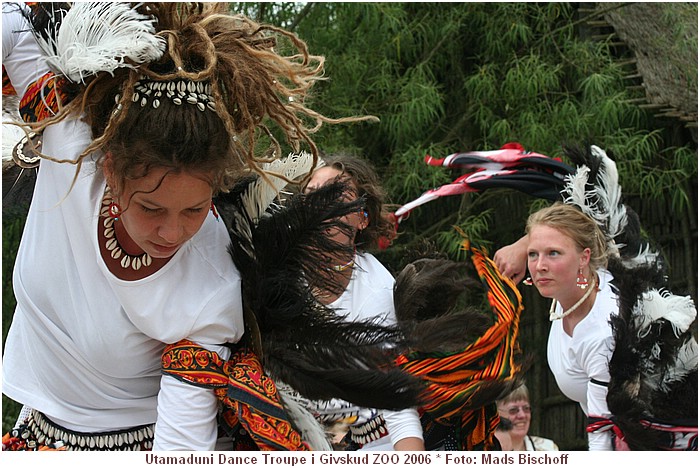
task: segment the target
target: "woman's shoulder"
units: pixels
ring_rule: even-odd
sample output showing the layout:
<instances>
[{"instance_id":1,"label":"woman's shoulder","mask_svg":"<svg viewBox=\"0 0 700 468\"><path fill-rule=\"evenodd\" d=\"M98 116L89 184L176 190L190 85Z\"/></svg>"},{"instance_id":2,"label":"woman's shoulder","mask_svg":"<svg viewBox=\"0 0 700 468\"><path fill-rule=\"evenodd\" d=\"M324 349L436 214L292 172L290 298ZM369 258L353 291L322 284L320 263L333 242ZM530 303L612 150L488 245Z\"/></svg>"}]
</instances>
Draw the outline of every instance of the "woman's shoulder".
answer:
<instances>
[{"instance_id":1,"label":"woman's shoulder","mask_svg":"<svg viewBox=\"0 0 700 468\"><path fill-rule=\"evenodd\" d=\"M395 279L386 267L372 254L365 252L358 252L355 259L356 265L356 270L361 273L370 280L372 284L378 287L389 287L393 289Z\"/></svg>"},{"instance_id":2,"label":"woman's shoulder","mask_svg":"<svg viewBox=\"0 0 700 468\"><path fill-rule=\"evenodd\" d=\"M203 264L225 278L238 281L240 276L227 249L231 241L224 223L218 216L219 215L210 212L202 227L192 239L192 254L205 261Z\"/></svg>"},{"instance_id":3,"label":"woman's shoulder","mask_svg":"<svg viewBox=\"0 0 700 468\"><path fill-rule=\"evenodd\" d=\"M553 440L537 436L528 436L531 441L535 451L559 451L559 447L557 445Z\"/></svg>"}]
</instances>

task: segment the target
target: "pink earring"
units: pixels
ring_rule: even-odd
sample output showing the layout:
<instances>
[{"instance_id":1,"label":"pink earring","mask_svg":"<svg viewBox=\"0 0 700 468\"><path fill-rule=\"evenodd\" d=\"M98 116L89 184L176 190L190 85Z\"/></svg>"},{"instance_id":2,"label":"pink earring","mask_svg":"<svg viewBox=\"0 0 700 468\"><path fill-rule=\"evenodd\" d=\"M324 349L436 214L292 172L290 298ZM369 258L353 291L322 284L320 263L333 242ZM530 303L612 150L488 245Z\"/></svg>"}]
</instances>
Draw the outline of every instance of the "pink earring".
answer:
<instances>
[{"instance_id":1,"label":"pink earring","mask_svg":"<svg viewBox=\"0 0 700 468\"><path fill-rule=\"evenodd\" d=\"M122 212L122 210L120 206L117 202L113 201L109 204L108 210L109 214L114 220L118 220Z\"/></svg>"},{"instance_id":2,"label":"pink earring","mask_svg":"<svg viewBox=\"0 0 700 468\"><path fill-rule=\"evenodd\" d=\"M583 274L582 267L581 269L580 267L579 272L577 279L576 286L580 288L581 289L585 289L588 287L589 283L587 279Z\"/></svg>"},{"instance_id":3,"label":"pink earring","mask_svg":"<svg viewBox=\"0 0 700 468\"><path fill-rule=\"evenodd\" d=\"M527 286L531 286L533 285L533 281L532 281L531 277L527 276L522 282L523 284Z\"/></svg>"}]
</instances>

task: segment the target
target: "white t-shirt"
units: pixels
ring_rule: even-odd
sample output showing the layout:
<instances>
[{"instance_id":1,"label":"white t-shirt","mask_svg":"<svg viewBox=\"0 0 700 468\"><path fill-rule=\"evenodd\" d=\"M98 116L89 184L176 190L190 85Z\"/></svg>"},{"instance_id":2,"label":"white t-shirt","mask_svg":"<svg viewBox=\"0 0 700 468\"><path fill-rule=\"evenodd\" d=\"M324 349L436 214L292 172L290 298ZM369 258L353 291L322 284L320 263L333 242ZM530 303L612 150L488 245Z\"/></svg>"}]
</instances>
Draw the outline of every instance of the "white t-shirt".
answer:
<instances>
[{"instance_id":1,"label":"white t-shirt","mask_svg":"<svg viewBox=\"0 0 700 468\"><path fill-rule=\"evenodd\" d=\"M372 255L368 253L357 253L351 279L344 293L329 306L339 314L345 316L347 321L360 321L382 316L384 325L394 325L396 321L393 298L393 288L395 280L389 271ZM407 409L399 411L381 411L386 422L389 435L364 445L361 449L374 451L387 450L393 450L393 445L400 440L409 437L423 438L422 429L418 412L414 409Z\"/></svg>"},{"instance_id":2,"label":"white t-shirt","mask_svg":"<svg viewBox=\"0 0 700 468\"><path fill-rule=\"evenodd\" d=\"M105 187L104 177L92 161L85 161L70 193L76 166L42 160L13 275L14 289L18 304L5 346L3 366L3 392L13 399L38 410L66 428L83 432L102 432L156 422L157 397L161 387L156 435L156 449L187 448L194 450L213 448L216 437L216 422L204 417L217 406L212 390L182 384L173 377L161 377L160 357L165 345L187 338L228 358L224 343L238 341L243 333L243 322L240 277L227 250L229 239L224 223L209 215L198 233L184 245L166 265L149 277L135 281L120 280L109 271L101 256L98 241L99 212ZM88 125L72 119L47 128L42 136L44 154L73 160L92 139Z\"/></svg>"},{"instance_id":3,"label":"white t-shirt","mask_svg":"<svg viewBox=\"0 0 700 468\"><path fill-rule=\"evenodd\" d=\"M548 363L560 389L567 397L579 403L585 414L592 416L610 416L606 400L607 386L598 384L592 381L608 384L610 380L608 366L614 347L612 331L609 321L610 316L619 312L618 298L611 286L612 276L607 270L599 270L598 275L600 283L595 302L591 310L582 321L577 324L571 337L564 331L561 319L553 321L550 330L547 352ZM589 450L613 450L608 433L589 433ZM561 312L562 306L557 303L557 311Z\"/></svg>"}]
</instances>

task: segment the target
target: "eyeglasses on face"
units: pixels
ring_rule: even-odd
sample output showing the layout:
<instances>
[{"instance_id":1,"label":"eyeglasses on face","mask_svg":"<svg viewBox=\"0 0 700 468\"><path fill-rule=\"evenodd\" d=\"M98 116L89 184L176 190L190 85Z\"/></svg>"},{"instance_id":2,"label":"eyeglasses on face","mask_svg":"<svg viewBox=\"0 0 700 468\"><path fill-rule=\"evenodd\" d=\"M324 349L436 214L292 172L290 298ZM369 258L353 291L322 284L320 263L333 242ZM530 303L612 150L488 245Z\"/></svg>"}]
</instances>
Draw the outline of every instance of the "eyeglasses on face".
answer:
<instances>
[{"instance_id":1,"label":"eyeglasses on face","mask_svg":"<svg viewBox=\"0 0 700 468\"><path fill-rule=\"evenodd\" d=\"M516 415L522 410L524 413L529 414L531 413L531 406L527 405L521 405L519 406L513 406L505 408L504 409L510 416L514 416Z\"/></svg>"}]
</instances>

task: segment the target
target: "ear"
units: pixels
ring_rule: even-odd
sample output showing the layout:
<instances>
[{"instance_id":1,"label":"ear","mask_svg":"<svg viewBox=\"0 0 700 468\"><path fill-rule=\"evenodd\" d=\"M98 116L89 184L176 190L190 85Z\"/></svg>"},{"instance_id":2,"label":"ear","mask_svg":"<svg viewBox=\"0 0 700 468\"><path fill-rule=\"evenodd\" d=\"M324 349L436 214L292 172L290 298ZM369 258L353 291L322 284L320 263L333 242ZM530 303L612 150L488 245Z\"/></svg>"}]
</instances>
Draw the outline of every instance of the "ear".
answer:
<instances>
[{"instance_id":1,"label":"ear","mask_svg":"<svg viewBox=\"0 0 700 468\"><path fill-rule=\"evenodd\" d=\"M369 216L367 211L363 209L360 213L360 221L358 227L359 230L363 230L367 228L369 224Z\"/></svg>"},{"instance_id":2,"label":"ear","mask_svg":"<svg viewBox=\"0 0 700 468\"><path fill-rule=\"evenodd\" d=\"M580 267L583 268L583 267L588 265L590 261L591 254L591 250L590 248L586 248L582 251L580 259Z\"/></svg>"}]
</instances>

